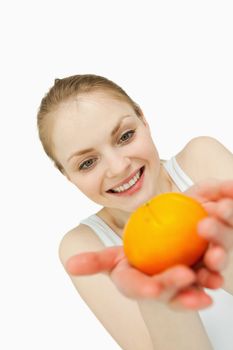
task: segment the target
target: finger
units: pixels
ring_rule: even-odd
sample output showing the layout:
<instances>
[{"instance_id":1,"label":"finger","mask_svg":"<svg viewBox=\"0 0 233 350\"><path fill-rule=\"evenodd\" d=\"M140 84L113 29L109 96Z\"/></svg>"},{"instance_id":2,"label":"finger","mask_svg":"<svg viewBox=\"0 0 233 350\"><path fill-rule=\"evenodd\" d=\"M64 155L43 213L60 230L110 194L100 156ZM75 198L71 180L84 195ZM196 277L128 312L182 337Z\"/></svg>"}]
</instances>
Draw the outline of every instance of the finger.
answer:
<instances>
[{"instance_id":1,"label":"finger","mask_svg":"<svg viewBox=\"0 0 233 350\"><path fill-rule=\"evenodd\" d=\"M198 189L198 195L202 197L209 199L207 200L212 200L214 201L219 199L223 197L233 198L233 180L226 180L222 181L215 179L211 179L206 181L200 182Z\"/></svg>"},{"instance_id":2,"label":"finger","mask_svg":"<svg viewBox=\"0 0 233 350\"><path fill-rule=\"evenodd\" d=\"M233 227L233 200L228 198L220 199L220 200L216 202L208 202L203 204L204 208L205 208L209 215L214 216L218 218L223 222L227 224L232 227Z\"/></svg>"},{"instance_id":3,"label":"finger","mask_svg":"<svg viewBox=\"0 0 233 350\"><path fill-rule=\"evenodd\" d=\"M204 256L203 260L204 264L209 270L218 272L223 271L226 267L228 263L228 255L223 247L220 246L215 244L211 244L208 248Z\"/></svg>"},{"instance_id":4,"label":"finger","mask_svg":"<svg viewBox=\"0 0 233 350\"><path fill-rule=\"evenodd\" d=\"M227 251L228 251L232 248L233 244L233 228L221 222L215 218L213 217L209 217L204 219L199 222L197 227L198 233L201 237L202 236L209 241L220 245Z\"/></svg>"},{"instance_id":5,"label":"finger","mask_svg":"<svg viewBox=\"0 0 233 350\"><path fill-rule=\"evenodd\" d=\"M193 197L202 202L210 201L214 201L219 199L223 197L233 198L233 180L226 180L222 181L215 179L209 178L211 179L204 180L193 186L188 189L185 193L190 196Z\"/></svg>"},{"instance_id":6,"label":"finger","mask_svg":"<svg viewBox=\"0 0 233 350\"><path fill-rule=\"evenodd\" d=\"M98 273L104 271L111 271L114 267L124 256L123 247L113 247L107 248L101 251L95 252L87 252L76 255L69 258L65 265L67 272L73 275L88 275Z\"/></svg>"},{"instance_id":7,"label":"finger","mask_svg":"<svg viewBox=\"0 0 233 350\"><path fill-rule=\"evenodd\" d=\"M202 203L202 205L206 210L209 215L218 217L218 202L210 201L211 202Z\"/></svg>"},{"instance_id":8,"label":"finger","mask_svg":"<svg viewBox=\"0 0 233 350\"><path fill-rule=\"evenodd\" d=\"M175 310L194 310L199 311L197 310L203 309L210 306L213 302L212 298L201 288L198 286L194 285L184 290L179 292L169 303L170 307L174 309Z\"/></svg>"},{"instance_id":9,"label":"finger","mask_svg":"<svg viewBox=\"0 0 233 350\"><path fill-rule=\"evenodd\" d=\"M161 301L166 301L166 302L172 298L177 292L179 290L187 287L194 283L196 280L196 276L193 270L183 265L178 265L176 266L171 268L165 271L159 275L156 275L152 278L158 282L161 289L161 291L158 299Z\"/></svg>"},{"instance_id":10,"label":"finger","mask_svg":"<svg viewBox=\"0 0 233 350\"><path fill-rule=\"evenodd\" d=\"M118 289L126 296L130 298L136 299L145 298L156 298L162 290L157 281L153 280L151 276L147 275L135 268L129 265L128 261L125 259L122 260L110 274L111 278Z\"/></svg>"},{"instance_id":11,"label":"finger","mask_svg":"<svg viewBox=\"0 0 233 350\"><path fill-rule=\"evenodd\" d=\"M228 197L229 198L233 198L233 180L229 179L230 180L221 181L220 186L220 196Z\"/></svg>"},{"instance_id":12,"label":"finger","mask_svg":"<svg viewBox=\"0 0 233 350\"><path fill-rule=\"evenodd\" d=\"M185 266L178 266L170 269L160 274L152 276L147 275L132 267L127 264L129 263L125 260L122 260L112 272L111 277L118 288L122 293L128 297L133 298L151 298L163 301L170 299L177 291L178 289L183 288L192 284L196 280L196 276L194 272L190 269Z\"/></svg>"},{"instance_id":13,"label":"finger","mask_svg":"<svg viewBox=\"0 0 233 350\"><path fill-rule=\"evenodd\" d=\"M233 200L228 198L221 199L218 203L216 210L218 212L215 214L227 224L232 227L232 231L233 229ZM232 234L233 236L233 231Z\"/></svg>"},{"instance_id":14,"label":"finger","mask_svg":"<svg viewBox=\"0 0 233 350\"><path fill-rule=\"evenodd\" d=\"M216 289L220 288L223 286L224 282L224 278L218 272L210 271L207 268L203 267L196 272L197 278L197 283L201 285L203 288Z\"/></svg>"},{"instance_id":15,"label":"finger","mask_svg":"<svg viewBox=\"0 0 233 350\"><path fill-rule=\"evenodd\" d=\"M174 309L175 310L181 310L185 309L192 310L197 310L195 311L209 307L213 302L212 298L207 294L204 290L194 286L187 289L178 293L169 303L170 307Z\"/></svg>"},{"instance_id":16,"label":"finger","mask_svg":"<svg viewBox=\"0 0 233 350\"><path fill-rule=\"evenodd\" d=\"M213 195L215 194L217 186L219 185L220 181L216 179L210 178L211 179L204 180L197 183L192 186L185 191L185 193L186 195L198 200L199 201L203 204L204 203L210 201L212 197L216 197Z\"/></svg>"},{"instance_id":17,"label":"finger","mask_svg":"<svg viewBox=\"0 0 233 350\"><path fill-rule=\"evenodd\" d=\"M196 281L196 275L193 270L183 265L177 265L165 271L158 275L152 276L153 280L157 282L160 288L160 292L157 297L157 300L164 302L167 302L175 296L179 290L189 287Z\"/></svg>"}]
</instances>

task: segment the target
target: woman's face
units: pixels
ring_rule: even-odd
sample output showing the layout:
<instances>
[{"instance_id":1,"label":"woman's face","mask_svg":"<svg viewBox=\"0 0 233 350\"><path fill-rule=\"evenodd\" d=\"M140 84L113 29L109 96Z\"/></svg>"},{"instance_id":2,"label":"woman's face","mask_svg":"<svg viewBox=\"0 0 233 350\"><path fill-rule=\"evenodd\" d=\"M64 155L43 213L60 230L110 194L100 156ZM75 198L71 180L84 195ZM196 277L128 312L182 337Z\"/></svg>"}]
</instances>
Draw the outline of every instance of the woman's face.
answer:
<instances>
[{"instance_id":1,"label":"woman's face","mask_svg":"<svg viewBox=\"0 0 233 350\"><path fill-rule=\"evenodd\" d=\"M52 135L55 155L64 169L64 173L70 181L82 191L91 200L105 207L119 209L127 212L131 212L151 198L156 194L156 184L160 168L160 160L152 139L148 125L143 117L139 118L131 106L126 102L114 99L110 94L101 92L93 92L80 96L76 99L62 104L56 113ZM130 187L129 180L144 166L143 175L136 184L125 192L121 192L124 188L119 188L121 183L127 183ZM108 192L113 189L119 193Z\"/></svg>"}]
</instances>

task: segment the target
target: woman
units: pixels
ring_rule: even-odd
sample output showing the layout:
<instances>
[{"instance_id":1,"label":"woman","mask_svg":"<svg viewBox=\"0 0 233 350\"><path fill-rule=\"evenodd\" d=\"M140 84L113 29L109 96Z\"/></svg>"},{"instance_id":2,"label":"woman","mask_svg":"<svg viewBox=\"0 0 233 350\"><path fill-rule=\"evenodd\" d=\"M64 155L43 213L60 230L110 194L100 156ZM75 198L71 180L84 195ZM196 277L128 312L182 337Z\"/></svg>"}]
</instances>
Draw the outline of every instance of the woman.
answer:
<instances>
[{"instance_id":1,"label":"woman","mask_svg":"<svg viewBox=\"0 0 233 350\"><path fill-rule=\"evenodd\" d=\"M78 292L105 327L123 349L130 350L173 349L210 349L211 345L197 311L212 305L212 300L204 288L215 289L222 287L228 292L233 293L233 259L231 251L233 244L233 179L233 155L215 139L208 137L199 137L192 140L174 157L167 161L161 161L157 150L151 137L150 129L141 109L120 87L106 78L94 75L78 75L56 80L54 85L42 100L38 114L39 135L45 151L60 171L81 191L91 200L101 205L103 209L84 220L76 227L65 235L60 245L60 258ZM148 276L131 267L125 258L122 246L122 235L124 227L131 213L138 207L156 195L165 192L183 192L199 200L209 212L209 217L199 223L198 230L210 243L201 263L193 269L185 266L175 266L156 276Z\"/></svg>"}]
</instances>

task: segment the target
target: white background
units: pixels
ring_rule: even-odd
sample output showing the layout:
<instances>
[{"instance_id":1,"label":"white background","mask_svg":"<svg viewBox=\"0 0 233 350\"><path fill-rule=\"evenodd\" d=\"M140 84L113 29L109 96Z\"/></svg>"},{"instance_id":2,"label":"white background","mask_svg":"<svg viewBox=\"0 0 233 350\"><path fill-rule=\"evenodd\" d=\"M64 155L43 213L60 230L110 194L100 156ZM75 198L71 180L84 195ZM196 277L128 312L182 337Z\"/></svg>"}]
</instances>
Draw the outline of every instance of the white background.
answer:
<instances>
[{"instance_id":1,"label":"white background","mask_svg":"<svg viewBox=\"0 0 233 350\"><path fill-rule=\"evenodd\" d=\"M233 147L232 127L233 61L232 41L233 37L233 19L232 1L186 1L121 1L77 1L9 1L1 2L0 15L1 54L0 77L1 101L0 107L1 125L1 198L2 202L0 255L1 263L1 329L0 348L5 349L98 349L119 350L119 347L83 302L74 288L59 261L57 252L59 243L64 234L78 224L80 220L100 208L92 203L64 178L57 171L44 153L38 139L36 124L36 114L41 99L55 79L75 74L92 73L105 76L113 80L125 89L133 99L139 103L149 122L161 158L168 158L177 153L191 138L201 135L208 135L216 138L232 151ZM216 340L216 349L232 350L233 342L227 345L227 339L222 336Z\"/></svg>"}]
</instances>

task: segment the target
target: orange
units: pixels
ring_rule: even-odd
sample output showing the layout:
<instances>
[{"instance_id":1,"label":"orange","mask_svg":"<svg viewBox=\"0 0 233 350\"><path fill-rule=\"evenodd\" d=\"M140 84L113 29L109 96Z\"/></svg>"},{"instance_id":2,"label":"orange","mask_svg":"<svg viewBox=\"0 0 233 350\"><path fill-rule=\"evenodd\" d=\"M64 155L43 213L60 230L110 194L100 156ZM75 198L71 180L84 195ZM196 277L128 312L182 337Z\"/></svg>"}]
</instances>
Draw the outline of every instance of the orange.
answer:
<instances>
[{"instance_id":1,"label":"orange","mask_svg":"<svg viewBox=\"0 0 233 350\"><path fill-rule=\"evenodd\" d=\"M151 275L158 273L168 268L177 264L183 264L191 266L197 262L203 255L207 247L208 243L204 238L198 235L197 230L197 223L209 215L201 204L192 198L180 193L164 193L153 198L141 206L132 213L124 228L123 237L124 252L130 264L145 273Z\"/></svg>"}]
</instances>

